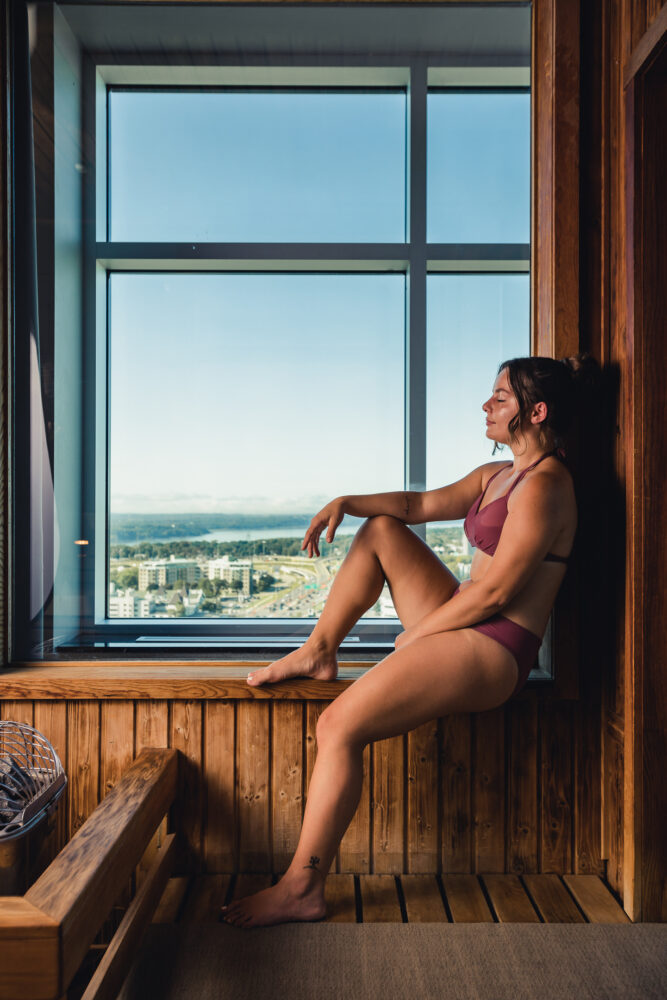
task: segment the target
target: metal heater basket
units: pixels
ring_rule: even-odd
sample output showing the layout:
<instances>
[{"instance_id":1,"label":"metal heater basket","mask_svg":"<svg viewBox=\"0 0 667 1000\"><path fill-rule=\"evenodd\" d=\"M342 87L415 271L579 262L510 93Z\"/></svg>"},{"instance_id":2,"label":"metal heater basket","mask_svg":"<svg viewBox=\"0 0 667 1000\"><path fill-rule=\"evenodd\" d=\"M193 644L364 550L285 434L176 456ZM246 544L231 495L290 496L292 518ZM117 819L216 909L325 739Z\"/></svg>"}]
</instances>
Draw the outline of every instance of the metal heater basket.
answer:
<instances>
[{"instance_id":1,"label":"metal heater basket","mask_svg":"<svg viewBox=\"0 0 667 1000\"><path fill-rule=\"evenodd\" d=\"M61 763L51 744L35 729L25 724L8 721L0 721L0 845L25 835L53 811L66 786L67 779Z\"/></svg>"}]
</instances>

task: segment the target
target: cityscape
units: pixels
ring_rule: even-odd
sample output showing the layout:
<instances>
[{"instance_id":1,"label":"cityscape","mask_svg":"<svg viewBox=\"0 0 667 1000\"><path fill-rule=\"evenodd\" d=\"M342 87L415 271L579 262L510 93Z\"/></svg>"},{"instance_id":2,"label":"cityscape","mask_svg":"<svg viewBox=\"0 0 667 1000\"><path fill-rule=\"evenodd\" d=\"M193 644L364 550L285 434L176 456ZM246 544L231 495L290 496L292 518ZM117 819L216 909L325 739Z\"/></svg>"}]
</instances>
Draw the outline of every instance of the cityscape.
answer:
<instances>
[{"instance_id":1,"label":"cityscape","mask_svg":"<svg viewBox=\"0 0 667 1000\"><path fill-rule=\"evenodd\" d=\"M112 545L110 551L108 595L108 618L317 618L324 606L334 579L354 537L354 533L338 534L331 545L320 539L320 557L311 559L299 550L305 530L297 537L242 539L224 541L188 540ZM427 544L460 581L469 578L472 550L460 524L426 528ZM363 616L389 619L398 617L386 583L377 601Z\"/></svg>"}]
</instances>

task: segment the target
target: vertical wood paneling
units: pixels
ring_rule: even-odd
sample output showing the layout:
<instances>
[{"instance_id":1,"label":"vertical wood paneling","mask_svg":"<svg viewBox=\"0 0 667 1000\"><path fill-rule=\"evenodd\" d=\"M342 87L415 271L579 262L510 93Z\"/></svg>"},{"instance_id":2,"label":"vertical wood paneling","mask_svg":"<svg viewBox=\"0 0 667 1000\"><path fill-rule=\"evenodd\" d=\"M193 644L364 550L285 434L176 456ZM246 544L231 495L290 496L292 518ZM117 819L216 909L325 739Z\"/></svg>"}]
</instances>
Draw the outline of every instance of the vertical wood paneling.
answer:
<instances>
[{"instance_id":1,"label":"vertical wood paneling","mask_svg":"<svg viewBox=\"0 0 667 1000\"><path fill-rule=\"evenodd\" d=\"M438 871L439 815L438 790L438 720L435 719L416 728L407 734L407 784L406 799L407 821L406 865L404 870L408 873L429 873Z\"/></svg>"},{"instance_id":2,"label":"vertical wood paneling","mask_svg":"<svg viewBox=\"0 0 667 1000\"><path fill-rule=\"evenodd\" d=\"M371 873L371 777L372 757L374 745L370 744L364 748L362 762L362 785L359 805L341 841L339 849L340 873L352 872L360 874Z\"/></svg>"},{"instance_id":3,"label":"vertical wood paneling","mask_svg":"<svg viewBox=\"0 0 667 1000\"><path fill-rule=\"evenodd\" d=\"M52 745L64 768L67 766L67 721L66 704L62 702L47 702L39 701L34 703L34 726ZM61 797L53 821L53 828L44 847L44 859L47 865L67 842L67 823L68 809L67 805L69 790L66 786L65 791Z\"/></svg>"},{"instance_id":4,"label":"vertical wood paneling","mask_svg":"<svg viewBox=\"0 0 667 1000\"><path fill-rule=\"evenodd\" d=\"M618 894L622 896L623 884L624 841L624 799L623 795L625 776L623 745L616 734L606 727L603 734L604 746L604 761L603 780L605 809L603 814L605 834L605 857L607 858L606 877L609 884Z\"/></svg>"},{"instance_id":5,"label":"vertical wood paneling","mask_svg":"<svg viewBox=\"0 0 667 1000\"><path fill-rule=\"evenodd\" d=\"M108 701L101 704L100 775L100 794L102 799L117 783L134 758L135 754L135 724L134 701Z\"/></svg>"},{"instance_id":6,"label":"vertical wood paneling","mask_svg":"<svg viewBox=\"0 0 667 1000\"><path fill-rule=\"evenodd\" d=\"M631 12L631 48L634 49L647 28L647 0L630 0Z\"/></svg>"},{"instance_id":7,"label":"vertical wood paneling","mask_svg":"<svg viewBox=\"0 0 667 1000\"><path fill-rule=\"evenodd\" d=\"M474 870L478 873L503 873L505 865L505 772L504 708L499 708L472 716L474 759L472 812L474 836Z\"/></svg>"},{"instance_id":8,"label":"vertical wood paneling","mask_svg":"<svg viewBox=\"0 0 667 1000\"><path fill-rule=\"evenodd\" d=\"M34 725L34 706L32 701L13 701L7 700L2 703L2 717L3 721L11 721L32 726Z\"/></svg>"},{"instance_id":9,"label":"vertical wood paneling","mask_svg":"<svg viewBox=\"0 0 667 1000\"><path fill-rule=\"evenodd\" d=\"M471 795L473 766L472 759L472 731L471 715L455 714L441 720L442 744L440 759L442 794L442 873L468 874L474 871L471 810L472 806Z\"/></svg>"},{"instance_id":10,"label":"vertical wood paneling","mask_svg":"<svg viewBox=\"0 0 667 1000\"><path fill-rule=\"evenodd\" d=\"M372 786L373 821L372 828L372 872L400 874L404 870L404 813L405 801L404 788L405 772L404 757L406 737L399 735L374 743Z\"/></svg>"},{"instance_id":11,"label":"vertical wood paneling","mask_svg":"<svg viewBox=\"0 0 667 1000\"><path fill-rule=\"evenodd\" d=\"M541 862L540 869L541 873L572 871L572 803L571 758L572 732L570 703L557 704L545 703L541 706L540 719L541 747L541 779L540 783L542 827L541 832Z\"/></svg>"},{"instance_id":12,"label":"vertical wood paneling","mask_svg":"<svg viewBox=\"0 0 667 1000\"><path fill-rule=\"evenodd\" d=\"M269 703L265 701L238 701L237 706L237 751L239 862L241 870L249 872L270 872L271 847L270 824L270 768Z\"/></svg>"},{"instance_id":13,"label":"vertical wood paneling","mask_svg":"<svg viewBox=\"0 0 667 1000\"><path fill-rule=\"evenodd\" d=\"M168 709L169 701L161 700L143 700L135 702L135 753L139 753L144 747L151 748L168 747ZM163 843L167 832L167 818L165 817L161 822L144 853L137 871L137 875L139 882L143 880L155 861L157 852Z\"/></svg>"},{"instance_id":14,"label":"vertical wood paneling","mask_svg":"<svg viewBox=\"0 0 667 1000\"><path fill-rule=\"evenodd\" d=\"M601 830L602 810L601 754L601 715L599 703L577 703L573 707L573 747L574 761L573 774L575 783L573 824L574 830L574 849L573 870L574 874L590 874L602 876L606 873L602 858L602 834Z\"/></svg>"},{"instance_id":15,"label":"vertical wood paneling","mask_svg":"<svg viewBox=\"0 0 667 1000\"><path fill-rule=\"evenodd\" d=\"M541 829L542 870L573 872L572 843L582 842L580 868L601 864L584 828L577 838L570 771L581 766L580 799L585 800L587 754L570 754L570 741L576 745L571 705L546 705L539 716L534 702L521 700L488 713L448 716L364 749L364 779L359 807L339 847L338 868L357 873L437 872L503 871L526 872L536 869L534 840ZM235 739L237 705L230 701L128 701L16 702L0 702L0 716L32 720L61 750L69 781L68 839L117 781L142 746L174 745L183 753L182 808L172 816L175 827L182 823L189 850L181 859L181 868L218 873L264 869L282 873L290 863L301 831L303 790L308 788L316 756L316 723L328 702L244 702L241 734ZM605 795L622 817L622 745L612 739L613 760L606 773ZM536 745L539 740L542 760L540 792L537 796ZM505 754L503 713L507 712L508 750ZM612 855L621 856L621 845L612 839ZM238 809L238 796L246 796L242 810ZM137 872L141 880L148 857Z\"/></svg>"},{"instance_id":16,"label":"vertical wood paneling","mask_svg":"<svg viewBox=\"0 0 667 1000\"><path fill-rule=\"evenodd\" d=\"M170 745L182 753L179 763L179 787L177 799L172 811L173 828L182 834L182 845L176 861L177 871L199 872L203 870L202 836L203 832L202 734L202 703L198 701L179 701L173 701L171 709Z\"/></svg>"},{"instance_id":17,"label":"vertical wood paneling","mask_svg":"<svg viewBox=\"0 0 667 1000\"><path fill-rule=\"evenodd\" d=\"M235 737L236 721L235 704L230 701L206 701L204 705L204 786L205 808L204 843L205 867L208 872L217 873L232 872L238 869L239 862L237 848L238 813L235 753Z\"/></svg>"},{"instance_id":18,"label":"vertical wood paneling","mask_svg":"<svg viewBox=\"0 0 667 1000\"><path fill-rule=\"evenodd\" d=\"M517 874L538 873L538 794L537 756L538 738L537 707L535 700L525 700L510 702L507 707L509 750L507 781L508 786L507 859L506 871Z\"/></svg>"},{"instance_id":19,"label":"vertical wood paneling","mask_svg":"<svg viewBox=\"0 0 667 1000\"><path fill-rule=\"evenodd\" d=\"M134 701L102 701L100 708L100 800L104 798L118 782L131 764L135 755L135 710ZM127 906L132 896L132 888L129 880L127 886L119 895L117 904ZM103 940L109 940L114 931L112 922L108 920L103 930Z\"/></svg>"},{"instance_id":20,"label":"vertical wood paneling","mask_svg":"<svg viewBox=\"0 0 667 1000\"><path fill-rule=\"evenodd\" d=\"M277 701L272 707L271 784L272 788L271 805L273 839L272 848L272 870L277 873L283 873L290 864L298 843L302 822L304 802L303 796L304 752L303 730L304 720L304 703L296 701Z\"/></svg>"},{"instance_id":21,"label":"vertical wood paneling","mask_svg":"<svg viewBox=\"0 0 667 1000\"><path fill-rule=\"evenodd\" d=\"M67 772L69 783L69 812L68 835L70 839L82 825L98 804L99 798L100 734L100 703L96 701L72 701L67 704Z\"/></svg>"}]
</instances>

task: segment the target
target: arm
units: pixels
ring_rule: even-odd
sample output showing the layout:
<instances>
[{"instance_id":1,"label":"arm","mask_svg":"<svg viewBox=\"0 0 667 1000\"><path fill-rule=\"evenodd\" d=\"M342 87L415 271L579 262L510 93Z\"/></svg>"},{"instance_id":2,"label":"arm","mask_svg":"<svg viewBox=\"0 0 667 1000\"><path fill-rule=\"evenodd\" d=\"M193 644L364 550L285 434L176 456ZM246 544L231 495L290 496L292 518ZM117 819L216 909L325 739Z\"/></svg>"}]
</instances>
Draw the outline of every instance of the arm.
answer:
<instances>
[{"instance_id":1,"label":"arm","mask_svg":"<svg viewBox=\"0 0 667 1000\"><path fill-rule=\"evenodd\" d=\"M346 496L339 498L343 503L345 513L360 517L366 517L381 514L389 514L409 524L418 524L433 521L455 520L465 517L471 504L482 491L482 482L508 462L491 462L475 468L463 478L451 484L432 490L381 493L357 496Z\"/></svg>"},{"instance_id":2,"label":"arm","mask_svg":"<svg viewBox=\"0 0 667 1000\"><path fill-rule=\"evenodd\" d=\"M407 524L421 523L418 519L421 513L421 506L420 502L422 494L416 491L397 491L391 492L362 495L341 496L344 513L359 517L367 517L384 514L393 516Z\"/></svg>"},{"instance_id":3,"label":"arm","mask_svg":"<svg viewBox=\"0 0 667 1000\"><path fill-rule=\"evenodd\" d=\"M400 645L426 635L465 627L474 624L499 611L526 585L542 562L558 532L563 500L562 492L546 476L535 476L527 479L512 496L508 504L508 512L495 553L483 577L465 587L454 597L422 618L417 624L402 634L403 639Z\"/></svg>"}]
</instances>

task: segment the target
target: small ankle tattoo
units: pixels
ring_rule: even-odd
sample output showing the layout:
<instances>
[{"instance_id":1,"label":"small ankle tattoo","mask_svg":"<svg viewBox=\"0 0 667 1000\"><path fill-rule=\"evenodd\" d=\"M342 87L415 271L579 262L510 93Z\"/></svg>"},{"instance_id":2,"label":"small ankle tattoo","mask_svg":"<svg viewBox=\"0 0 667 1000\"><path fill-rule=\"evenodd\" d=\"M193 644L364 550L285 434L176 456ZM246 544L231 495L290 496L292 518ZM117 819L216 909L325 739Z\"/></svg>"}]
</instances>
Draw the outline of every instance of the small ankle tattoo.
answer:
<instances>
[{"instance_id":1,"label":"small ankle tattoo","mask_svg":"<svg viewBox=\"0 0 667 1000\"><path fill-rule=\"evenodd\" d=\"M311 868L317 871L321 874L323 873L315 866L320 862L320 858L316 856L311 856L309 864L302 867L305 868Z\"/></svg>"}]
</instances>

